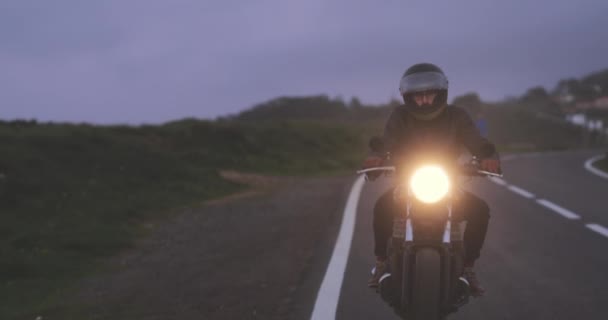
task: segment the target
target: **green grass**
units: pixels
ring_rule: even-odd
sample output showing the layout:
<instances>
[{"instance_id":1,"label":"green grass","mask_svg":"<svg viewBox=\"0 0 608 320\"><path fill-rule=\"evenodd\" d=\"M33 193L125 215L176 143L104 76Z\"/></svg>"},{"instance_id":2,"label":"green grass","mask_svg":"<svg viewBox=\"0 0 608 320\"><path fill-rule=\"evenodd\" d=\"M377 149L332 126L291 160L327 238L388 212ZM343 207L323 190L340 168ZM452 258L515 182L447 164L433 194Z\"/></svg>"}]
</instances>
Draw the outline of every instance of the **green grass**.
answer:
<instances>
[{"instance_id":1,"label":"green grass","mask_svg":"<svg viewBox=\"0 0 608 320\"><path fill-rule=\"evenodd\" d=\"M124 126L102 127L79 125L0 123L0 240L0 319L26 318L50 312L78 278L95 269L99 259L116 253L132 245L134 239L146 232L143 223L166 217L181 207L197 204L204 200L228 194L245 188L221 179L218 174L218 169L233 169L266 173L297 175L327 173L356 167L363 156L366 136L361 128L304 122L287 122L258 125L238 122L210 122L187 120L160 126L128 127Z\"/></svg>"},{"instance_id":2,"label":"green grass","mask_svg":"<svg viewBox=\"0 0 608 320\"><path fill-rule=\"evenodd\" d=\"M580 128L569 124L552 122L541 118L535 117L532 112L515 108L503 107L494 107L492 108L487 108L486 117L488 122L489 130L488 138L492 141L504 152L548 151L570 149L580 147L582 142L582 133Z\"/></svg>"}]
</instances>

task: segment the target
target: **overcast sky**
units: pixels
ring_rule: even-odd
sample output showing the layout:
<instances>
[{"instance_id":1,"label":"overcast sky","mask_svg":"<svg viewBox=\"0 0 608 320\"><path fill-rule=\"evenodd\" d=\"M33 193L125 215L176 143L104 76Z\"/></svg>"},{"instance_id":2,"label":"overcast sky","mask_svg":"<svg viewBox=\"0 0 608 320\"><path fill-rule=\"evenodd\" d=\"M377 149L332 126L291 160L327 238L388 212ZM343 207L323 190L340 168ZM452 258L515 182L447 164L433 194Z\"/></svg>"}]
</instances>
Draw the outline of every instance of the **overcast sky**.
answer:
<instances>
[{"instance_id":1,"label":"overcast sky","mask_svg":"<svg viewBox=\"0 0 608 320\"><path fill-rule=\"evenodd\" d=\"M444 69L450 81L450 97L474 90L485 100L499 100L508 95L520 95L530 86L541 85L551 89L560 78L577 77L608 67L608 0L504 0L500 1L478 0L384 0L163 0L0 0L0 119L29 118L57 121L83 121L95 123L157 123L190 116L208 118L234 113L278 96L321 94L345 97L357 96L365 103L382 103L398 95L399 77L409 65L423 61L436 63Z\"/></svg>"}]
</instances>

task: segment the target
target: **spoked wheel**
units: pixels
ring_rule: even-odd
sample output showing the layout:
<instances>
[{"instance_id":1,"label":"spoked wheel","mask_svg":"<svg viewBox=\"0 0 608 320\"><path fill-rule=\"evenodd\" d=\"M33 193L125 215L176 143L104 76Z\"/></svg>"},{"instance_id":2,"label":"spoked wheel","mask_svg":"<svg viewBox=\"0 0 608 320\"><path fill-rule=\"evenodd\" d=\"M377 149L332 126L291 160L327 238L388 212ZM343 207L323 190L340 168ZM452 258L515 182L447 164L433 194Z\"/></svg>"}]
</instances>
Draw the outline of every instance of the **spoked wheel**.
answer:
<instances>
[{"instance_id":1,"label":"spoked wheel","mask_svg":"<svg viewBox=\"0 0 608 320\"><path fill-rule=\"evenodd\" d=\"M437 250L430 248L422 248L416 252L416 256L413 281L412 302L412 315L414 320L437 320L442 319L440 307L441 273L441 266L440 255Z\"/></svg>"}]
</instances>

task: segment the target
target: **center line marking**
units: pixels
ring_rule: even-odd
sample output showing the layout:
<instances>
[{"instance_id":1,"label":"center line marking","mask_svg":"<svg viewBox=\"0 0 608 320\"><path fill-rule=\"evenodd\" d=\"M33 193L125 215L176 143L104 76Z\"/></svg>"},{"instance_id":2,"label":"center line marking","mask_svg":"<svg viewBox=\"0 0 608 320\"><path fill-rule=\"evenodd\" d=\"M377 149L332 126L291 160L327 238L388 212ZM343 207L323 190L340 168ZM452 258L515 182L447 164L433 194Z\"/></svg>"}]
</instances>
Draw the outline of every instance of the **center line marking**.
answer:
<instances>
[{"instance_id":1,"label":"center line marking","mask_svg":"<svg viewBox=\"0 0 608 320\"><path fill-rule=\"evenodd\" d=\"M528 191L513 185L509 185L511 186L508 186L508 189L526 198L530 199L535 197L535 195L529 192Z\"/></svg>"},{"instance_id":2,"label":"center line marking","mask_svg":"<svg viewBox=\"0 0 608 320\"><path fill-rule=\"evenodd\" d=\"M608 228L603 227L602 225L596 224L587 224L586 227L606 237L608 237Z\"/></svg>"},{"instance_id":3,"label":"center line marking","mask_svg":"<svg viewBox=\"0 0 608 320\"><path fill-rule=\"evenodd\" d=\"M324 320L335 319L335 317L345 270L350 250L351 242L354 230L358 203L365 179L363 174L354 183L346 204L340 229L332 255L326 272L317 296L312 315L310 320Z\"/></svg>"},{"instance_id":4,"label":"center line marking","mask_svg":"<svg viewBox=\"0 0 608 320\"><path fill-rule=\"evenodd\" d=\"M538 203L568 219L574 220L582 218L579 215L556 204L544 199L538 199L537 202Z\"/></svg>"}]
</instances>

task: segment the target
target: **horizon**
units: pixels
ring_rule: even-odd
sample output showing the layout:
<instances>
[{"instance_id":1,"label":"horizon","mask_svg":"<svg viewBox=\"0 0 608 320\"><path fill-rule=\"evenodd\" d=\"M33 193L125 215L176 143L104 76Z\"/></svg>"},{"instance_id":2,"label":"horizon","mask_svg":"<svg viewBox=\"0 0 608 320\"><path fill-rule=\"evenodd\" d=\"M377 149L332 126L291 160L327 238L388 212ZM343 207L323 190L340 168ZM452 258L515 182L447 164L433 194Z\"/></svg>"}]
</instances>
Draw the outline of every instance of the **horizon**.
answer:
<instances>
[{"instance_id":1,"label":"horizon","mask_svg":"<svg viewBox=\"0 0 608 320\"><path fill-rule=\"evenodd\" d=\"M193 116L185 116L180 118L168 119L164 121L148 123L144 122L137 123L129 122L117 122L99 123L87 121L44 120L33 118L19 118L7 119L0 117L0 121L12 122L13 121L25 121L23 122L33 121L44 124L63 124L86 125L113 126L120 126L124 125L131 126L162 125L173 122L191 119L199 121L215 121L220 119L238 115L240 113L254 108L258 106L280 98L303 98L319 96L326 96L331 100L340 99L347 105L352 98L357 98L364 107L381 107L390 103L393 98L402 103L402 98L393 96L384 101L373 103L362 101L359 97L355 96L345 97L339 94L334 96L324 93L316 93L318 94L300 95L279 95L272 98L254 103L247 107L239 110L233 113L218 115L212 118L205 118ZM478 95L483 103L492 104L497 104L505 101L511 98L519 98L529 89L540 86L533 86L518 94L503 97L502 99L491 100L485 99L477 92L473 91L465 92L456 96L449 96L447 101L453 101L454 99L464 95L473 93ZM556 81L552 87L541 86L550 93L560 80L569 79L575 79L580 80L588 75L603 71L608 71L608 67L577 77L564 77Z\"/></svg>"}]
</instances>

